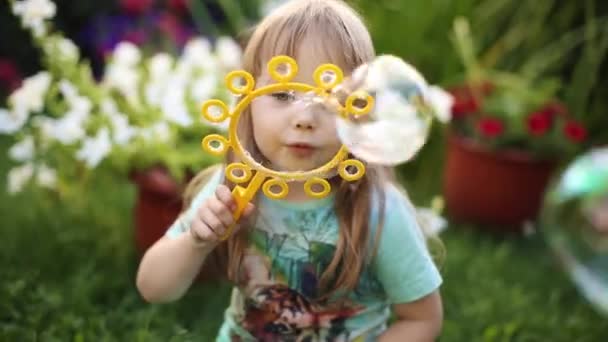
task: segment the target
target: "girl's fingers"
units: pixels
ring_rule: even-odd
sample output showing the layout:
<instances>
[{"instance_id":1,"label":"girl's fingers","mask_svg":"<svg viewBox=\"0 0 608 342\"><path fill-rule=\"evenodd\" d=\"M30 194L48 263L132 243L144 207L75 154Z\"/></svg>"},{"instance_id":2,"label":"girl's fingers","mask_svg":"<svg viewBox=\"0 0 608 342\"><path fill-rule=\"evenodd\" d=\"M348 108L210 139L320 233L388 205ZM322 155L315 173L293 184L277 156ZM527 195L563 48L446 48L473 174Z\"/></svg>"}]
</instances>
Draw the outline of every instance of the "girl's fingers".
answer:
<instances>
[{"instance_id":1,"label":"girl's fingers","mask_svg":"<svg viewBox=\"0 0 608 342\"><path fill-rule=\"evenodd\" d=\"M219 236L223 236L225 229L225 227L223 223L211 209L208 204L208 206L200 211L200 218L206 226L215 232Z\"/></svg>"},{"instance_id":2,"label":"girl's fingers","mask_svg":"<svg viewBox=\"0 0 608 342\"><path fill-rule=\"evenodd\" d=\"M229 188L222 184L217 187L215 194L218 200L222 202L227 207L232 211L236 208L236 204L234 200L233 196Z\"/></svg>"},{"instance_id":3,"label":"girl's fingers","mask_svg":"<svg viewBox=\"0 0 608 342\"><path fill-rule=\"evenodd\" d=\"M197 217L192 224L192 229L194 230L196 235L201 239L205 241L217 241L219 238L218 234L217 234L209 227L204 223L200 217Z\"/></svg>"},{"instance_id":4,"label":"girl's fingers","mask_svg":"<svg viewBox=\"0 0 608 342\"><path fill-rule=\"evenodd\" d=\"M249 217L253 212L255 208L255 207L252 203L248 203L243 211L243 217Z\"/></svg>"},{"instance_id":5,"label":"girl's fingers","mask_svg":"<svg viewBox=\"0 0 608 342\"><path fill-rule=\"evenodd\" d=\"M217 199L212 198L209 202L208 206L210 210L221 222L223 226L228 227L234 222L232 213L229 209L224 203Z\"/></svg>"}]
</instances>

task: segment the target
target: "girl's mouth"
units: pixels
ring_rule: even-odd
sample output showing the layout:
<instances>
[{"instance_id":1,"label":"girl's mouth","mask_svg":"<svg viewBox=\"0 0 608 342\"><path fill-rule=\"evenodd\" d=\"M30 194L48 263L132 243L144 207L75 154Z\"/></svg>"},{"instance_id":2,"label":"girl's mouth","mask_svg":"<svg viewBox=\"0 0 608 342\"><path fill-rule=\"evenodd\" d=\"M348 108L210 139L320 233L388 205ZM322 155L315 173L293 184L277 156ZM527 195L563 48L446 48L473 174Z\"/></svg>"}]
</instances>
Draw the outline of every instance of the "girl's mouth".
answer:
<instances>
[{"instance_id":1,"label":"girl's mouth","mask_svg":"<svg viewBox=\"0 0 608 342\"><path fill-rule=\"evenodd\" d=\"M289 150L295 155L298 157L304 158L305 157L309 157L315 152L316 148L313 146L309 144L301 143L294 143L296 144L291 144L287 145Z\"/></svg>"}]
</instances>

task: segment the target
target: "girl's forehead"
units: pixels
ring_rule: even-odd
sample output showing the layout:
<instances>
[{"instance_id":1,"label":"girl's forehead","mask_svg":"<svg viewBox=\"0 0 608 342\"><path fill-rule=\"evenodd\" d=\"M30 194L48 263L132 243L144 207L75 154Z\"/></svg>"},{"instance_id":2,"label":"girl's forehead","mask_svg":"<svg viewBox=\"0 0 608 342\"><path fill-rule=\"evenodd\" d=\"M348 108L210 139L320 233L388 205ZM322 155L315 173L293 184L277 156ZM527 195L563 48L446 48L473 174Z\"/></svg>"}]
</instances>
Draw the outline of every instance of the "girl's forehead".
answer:
<instances>
[{"instance_id":1,"label":"girl's forehead","mask_svg":"<svg viewBox=\"0 0 608 342\"><path fill-rule=\"evenodd\" d=\"M296 76L293 81L301 83L314 84L313 76L314 72L320 65L328 63L334 64L341 68L346 73L345 67L342 62L343 58L339 58L339 53L336 49L335 45L324 44L318 40L305 38L297 46L293 54L298 66L298 71ZM259 81L265 84L273 83L268 72L267 65L270 59L275 56L281 54L281 52L274 52L277 54L268 54L262 61L261 75Z\"/></svg>"}]
</instances>

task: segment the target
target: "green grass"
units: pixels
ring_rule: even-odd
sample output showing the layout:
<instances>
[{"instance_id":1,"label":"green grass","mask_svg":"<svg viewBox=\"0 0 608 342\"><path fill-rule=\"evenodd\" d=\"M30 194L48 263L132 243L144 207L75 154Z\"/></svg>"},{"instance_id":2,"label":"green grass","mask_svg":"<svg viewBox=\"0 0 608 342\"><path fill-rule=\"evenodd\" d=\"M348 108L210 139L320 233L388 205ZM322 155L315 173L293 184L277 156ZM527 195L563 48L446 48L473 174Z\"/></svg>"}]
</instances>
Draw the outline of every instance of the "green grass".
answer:
<instances>
[{"instance_id":1,"label":"green grass","mask_svg":"<svg viewBox=\"0 0 608 342\"><path fill-rule=\"evenodd\" d=\"M229 288L226 284L197 285L179 302L163 305L150 305L140 299L134 286L137 257L133 249L131 210L134 198L134 189L126 181L99 179L78 206L63 206L32 190L11 198L0 189L0 262L0 341L207 341L213 338L221 322L224 309L228 302ZM442 341L605 341L608 336L608 323L583 300L557 266L539 235L528 238L509 237L496 238L459 226L452 226L443 237L449 255L442 269L445 279L443 294L446 316ZM0 165L0 176L3 184L9 165L5 160Z\"/></svg>"}]
</instances>

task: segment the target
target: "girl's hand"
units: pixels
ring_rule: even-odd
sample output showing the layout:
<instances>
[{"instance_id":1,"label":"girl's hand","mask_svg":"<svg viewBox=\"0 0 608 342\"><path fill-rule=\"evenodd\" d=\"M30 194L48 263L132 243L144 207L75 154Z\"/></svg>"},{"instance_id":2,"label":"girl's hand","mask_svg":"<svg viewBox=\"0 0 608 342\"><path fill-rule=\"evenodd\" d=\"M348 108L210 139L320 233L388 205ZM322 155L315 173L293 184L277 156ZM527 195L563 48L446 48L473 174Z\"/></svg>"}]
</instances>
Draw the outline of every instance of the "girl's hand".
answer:
<instances>
[{"instance_id":1,"label":"girl's hand","mask_svg":"<svg viewBox=\"0 0 608 342\"><path fill-rule=\"evenodd\" d=\"M220 238L224 236L229 228L234 224L233 212L236 210L236 203L231 192L227 186L220 184L216 190L214 195L205 200L202 205L198 208L190 228L190 232L197 243L214 242L219 242ZM246 218L253 212L254 206L249 202L243 212L242 217ZM235 234L241 228L237 223L230 235Z\"/></svg>"}]
</instances>

